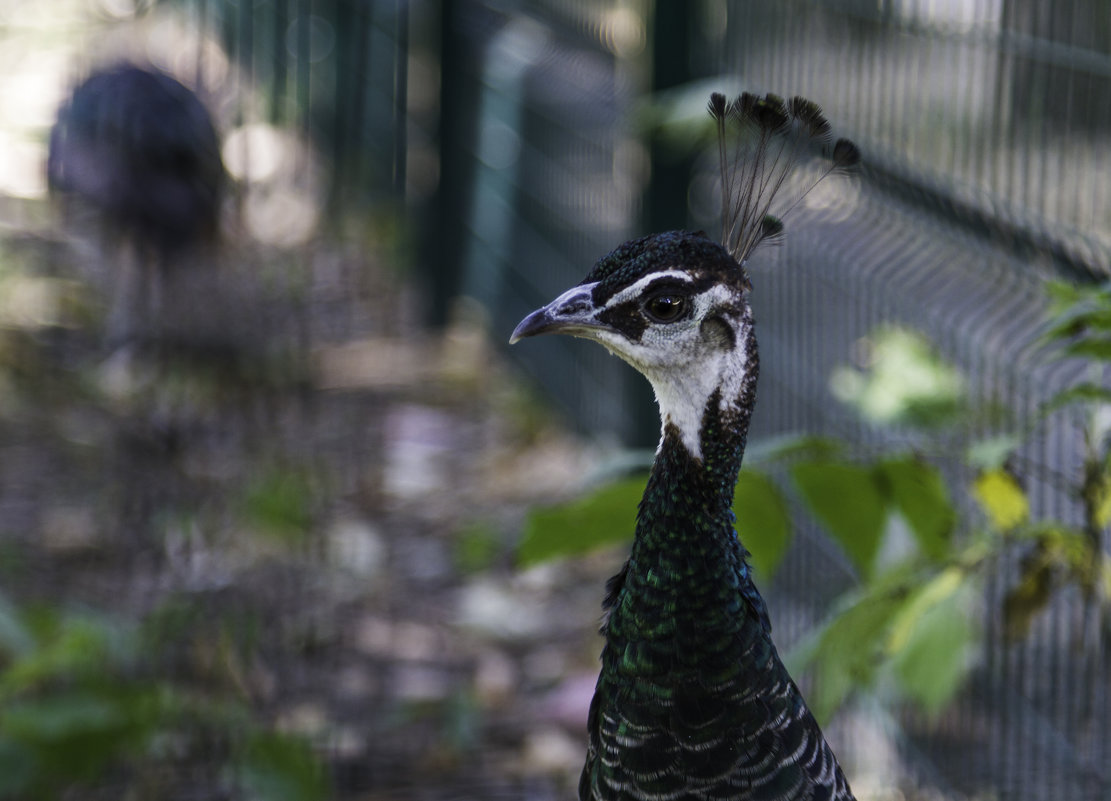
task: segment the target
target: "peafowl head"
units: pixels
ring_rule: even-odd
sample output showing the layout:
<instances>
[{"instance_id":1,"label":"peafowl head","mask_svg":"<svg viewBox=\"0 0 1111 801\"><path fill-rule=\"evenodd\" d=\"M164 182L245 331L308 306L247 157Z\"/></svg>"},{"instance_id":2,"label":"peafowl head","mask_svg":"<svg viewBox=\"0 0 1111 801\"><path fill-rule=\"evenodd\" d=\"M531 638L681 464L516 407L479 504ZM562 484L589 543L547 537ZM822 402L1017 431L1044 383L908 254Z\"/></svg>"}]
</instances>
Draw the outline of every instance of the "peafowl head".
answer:
<instances>
[{"instance_id":1,"label":"peafowl head","mask_svg":"<svg viewBox=\"0 0 1111 801\"><path fill-rule=\"evenodd\" d=\"M748 301L749 285L743 269L721 245L699 233L667 232L629 241L599 261L583 282L523 319L514 332L511 341L544 333L569 334L597 341L646 376L654 388L664 425L674 425L691 454L700 456L699 434L704 411L717 390L719 411L728 412L743 402L746 381L754 381L756 368L752 315Z\"/></svg>"},{"instance_id":2,"label":"peafowl head","mask_svg":"<svg viewBox=\"0 0 1111 801\"><path fill-rule=\"evenodd\" d=\"M711 97L710 112L717 125L722 179L722 236L720 245L702 233L674 231L631 240L600 260L582 282L523 319L512 334L511 343L538 334L561 333L595 340L646 376L655 390L665 433L672 426L690 454L701 459L706 420L715 421L715 434L746 424L754 399L758 360L749 297L751 286L743 264L758 244L778 237L784 230L779 218L771 214L771 204L801 163L812 164L821 153L823 164L800 185L787 211L833 170L849 168L859 162L859 150L843 138L830 147L830 127L817 105L802 98L759 97L746 93L730 103L719 93Z\"/></svg>"}]
</instances>

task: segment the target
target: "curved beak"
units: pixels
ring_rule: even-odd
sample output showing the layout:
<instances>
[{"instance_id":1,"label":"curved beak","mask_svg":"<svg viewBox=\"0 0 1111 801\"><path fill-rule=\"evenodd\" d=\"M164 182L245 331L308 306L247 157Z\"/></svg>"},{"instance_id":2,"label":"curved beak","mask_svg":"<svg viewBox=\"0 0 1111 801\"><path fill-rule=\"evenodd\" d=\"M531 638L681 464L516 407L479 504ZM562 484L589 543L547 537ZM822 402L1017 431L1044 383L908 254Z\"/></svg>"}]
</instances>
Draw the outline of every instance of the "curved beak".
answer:
<instances>
[{"instance_id":1,"label":"curved beak","mask_svg":"<svg viewBox=\"0 0 1111 801\"><path fill-rule=\"evenodd\" d=\"M560 333L592 338L597 331L610 328L596 318L598 310L594 305L592 291L596 284L592 283L574 287L561 295L550 303L526 316L515 328L509 340L510 344L514 344L523 338L548 333Z\"/></svg>"}]
</instances>

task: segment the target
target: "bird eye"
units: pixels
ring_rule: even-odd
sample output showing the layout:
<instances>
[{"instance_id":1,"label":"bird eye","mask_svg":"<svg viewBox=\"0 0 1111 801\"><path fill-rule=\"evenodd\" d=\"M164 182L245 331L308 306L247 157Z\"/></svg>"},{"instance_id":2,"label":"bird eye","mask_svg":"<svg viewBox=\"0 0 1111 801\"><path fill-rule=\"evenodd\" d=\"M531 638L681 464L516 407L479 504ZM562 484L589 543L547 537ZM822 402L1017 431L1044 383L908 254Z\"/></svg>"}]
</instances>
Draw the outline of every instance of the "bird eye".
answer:
<instances>
[{"instance_id":1,"label":"bird eye","mask_svg":"<svg viewBox=\"0 0 1111 801\"><path fill-rule=\"evenodd\" d=\"M645 303L644 307L647 314L654 322L669 323L678 320L687 309L687 299L681 295L673 294L661 294L649 298Z\"/></svg>"}]
</instances>

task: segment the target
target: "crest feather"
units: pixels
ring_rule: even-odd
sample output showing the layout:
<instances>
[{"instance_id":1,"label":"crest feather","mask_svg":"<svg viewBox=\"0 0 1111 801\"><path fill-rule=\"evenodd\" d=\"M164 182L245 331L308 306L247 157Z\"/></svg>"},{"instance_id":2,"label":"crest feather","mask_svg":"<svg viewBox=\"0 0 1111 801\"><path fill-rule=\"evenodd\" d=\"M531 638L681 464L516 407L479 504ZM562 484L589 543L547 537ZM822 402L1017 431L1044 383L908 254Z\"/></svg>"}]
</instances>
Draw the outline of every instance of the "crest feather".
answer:
<instances>
[{"instance_id":1,"label":"crest feather","mask_svg":"<svg viewBox=\"0 0 1111 801\"><path fill-rule=\"evenodd\" d=\"M717 127L722 193L722 244L741 265L760 243L780 237L784 228L779 216L789 211L831 172L849 170L861 161L860 149L848 139L840 138L831 146L831 126L818 104L798 96L786 100L774 94L759 96L745 91L731 102L721 92L712 94L707 108ZM785 210L772 215L771 204L794 169L801 163L813 159L817 153L826 162Z\"/></svg>"}]
</instances>

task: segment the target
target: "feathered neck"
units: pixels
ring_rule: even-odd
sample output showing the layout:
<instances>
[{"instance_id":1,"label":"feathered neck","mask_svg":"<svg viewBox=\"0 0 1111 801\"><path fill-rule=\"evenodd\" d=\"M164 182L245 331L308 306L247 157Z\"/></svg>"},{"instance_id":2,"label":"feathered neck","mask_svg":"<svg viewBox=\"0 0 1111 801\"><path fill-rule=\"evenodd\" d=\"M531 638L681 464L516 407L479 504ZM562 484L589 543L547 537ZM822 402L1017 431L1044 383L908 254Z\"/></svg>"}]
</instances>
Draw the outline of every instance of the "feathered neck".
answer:
<instances>
[{"instance_id":1,"label":"feathered neck","mask_svg":"<svg viewBox=\"0 0 1111 801\"><path fill-rule=\"evenodd\" d=\"M737 345L745 351L747 364L743 380L731 387L735 395L729 398L723 397L721 387L715 390L706 401L698 435L699 453L693 453L681 431L665 420L661 439L637 517L637 542L681 535L684 530L701 529L701 536L712 530L733 539L731 506L736 482L743 457L752 410L754 406L758 371L758 360L754 334L749 326L744 342Z\"/></svg>"},{"instance_id":2,"label":"feathered neck","mask_svg":"<svg viewBox=\"0 0 1111 801\"><path fill-rule=\"evenodd\" d=\"M655 678L671 686L688 670L728 674L736 670L741 655L734 650L748 639L733 640L734 634L755 624L753 631L767 630L767 614L751 582L746 551L733 530L732 500L744 449L755 390L755 352L753 348L753 370L739 397L724 404L718 392L708 400L701 433L702 457L692 455L675 425L666 425L637 515L636 533L630 557L623 571L610 583L603 629L608 643L603 653L604 674ZM634 660L627 660L629 643L650 642L648 650L637 649ZM685 667L677 668L679 658Z\"/></svg>"}]
</instances>

